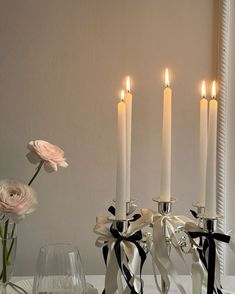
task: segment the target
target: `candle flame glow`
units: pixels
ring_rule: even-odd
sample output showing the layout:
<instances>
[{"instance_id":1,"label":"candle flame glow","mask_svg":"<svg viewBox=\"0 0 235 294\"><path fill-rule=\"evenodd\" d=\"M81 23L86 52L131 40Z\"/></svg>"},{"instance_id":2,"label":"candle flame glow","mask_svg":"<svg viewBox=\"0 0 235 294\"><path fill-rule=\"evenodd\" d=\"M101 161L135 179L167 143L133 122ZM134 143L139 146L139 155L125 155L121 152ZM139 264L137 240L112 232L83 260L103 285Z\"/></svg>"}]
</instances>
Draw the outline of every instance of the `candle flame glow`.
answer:
<instances>
[{"instance_id":1,"label":"candle flame glow","mask_svg":"<svg viewBox=\"0 0 235 294\"><path fill-rule=\"evenodd\" d=\"M211 95L214 100L216 97L216 81L213 81L212 86L212 90Z\"/></svg>"},{"instance_id":2,"label":"candle flame glow","mask_svg":"<svg viewBox=\"0 0 235 294\"><path fill-rule=\"evenodd\" d=\"M169 75L168 68L166 68L165 75L165 87L169 87L170 83L169 79Z\"/></svg>"},{"instance_id":3,"label":"candle flame glow","mask_svg":"<svg viewBox=\"0 0 235 294\"><path fill-rule=\"evenodd\" d=\"M126 83L126 91L129 92L130 92L130 87L131 89L130 84L130 78L131 77L127 76Z\"/></svg>"},{"instance_id":4,"label":"candle flame glow","mask_svg":"<svg viewBox=\"0 0 235 294\"><path fill-rule=\"evenodd\" d=\"M121 100L123 103L124 99L125 93L123 89L121 92Z\"/></svg>"},{"instance_id":5,"label":"candle flame glow","mask_svg":"<svg viewBox=\"0 0 235 294\"><path fill-rule=\"evenodd\" d=\"M201 88L201 92L202 98L206 98L206 85L204 80L203 80Z\"/></svg>"}]
</instances>

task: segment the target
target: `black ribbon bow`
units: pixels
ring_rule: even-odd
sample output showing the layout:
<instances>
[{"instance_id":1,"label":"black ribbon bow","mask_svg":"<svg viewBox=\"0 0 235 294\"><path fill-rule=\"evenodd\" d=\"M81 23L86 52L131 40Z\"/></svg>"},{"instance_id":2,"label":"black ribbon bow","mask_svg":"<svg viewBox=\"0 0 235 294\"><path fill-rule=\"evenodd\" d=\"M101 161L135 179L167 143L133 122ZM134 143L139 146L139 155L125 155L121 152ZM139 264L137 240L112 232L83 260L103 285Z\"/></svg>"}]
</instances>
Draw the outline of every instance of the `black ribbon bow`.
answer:
<instances>
[{"instance_id":1,"label":"black ribbon bow","mask_svg":"<svg viewBox=\"0 0 235 294\"><path fill-rule=\"evenodd\" d=\"M199 231L197 232L188 232L190 236L192 239L199 238L201 239L203 237L205 238L202 246L202 250L200 256L200 257L206 268L208 272L207 294L213 294L214 290L215 273L216 251L216 242L214 241L221 241L219 242L229 243L230 239L230 236L224 234L218 233ZM206 252L208 249L208 260L206 257ZM222 293L219 289L217 289L219 294Z\"/></svg>"},{"instance_id":2,"label":"black ribbon bow","mask_svg":"<svg viewBox=\"0 0 235 294\"><path fill-rule=\"evenodd\" d=\"M132 235L127 237L122 235L119 231L115 229L111 226L110 231L116 240L115 245L114 243L114 248L119 267L122 272L123 275L129 288L131 289L131 293L136 294L138 294L135 289L133 285L132 286L130 282L132 278L132 274L129 271L127 267L123 264L122 263L121 246L121 242L124 241L132 242L136 247L138 250L141 261L140 266L140 274L141 286L140 293L143 293L143 288L141 276L142 274L142 268L144 263L146 259L146 254L144 250L140 245L138 241L142 240L142 235L141 231L138 231L133 234Z\"/></svg>"},{"instance_id":3,"label":"black ribbon bow","mask_svg":"<svg viewBox=\"0 0 235 294\"><path fill-rule=\"evenodd\" d=\"M144 263L146 259L146 254L144 250L140 245L139 242L142 238L142 232L138 231L127 237L120 232L122 228L118 229L118 226L116 230L111 224L110 231L112 235L116 240L114 245L114 249L118 264L121 271L127 284L131 291L131 294L143 294L143 290L142 273L142 268ZM141 282L140 293L136 292L134 285L131 284L131 280L133 276L132 274L127 267L123 264L122 265L121 243L121 242L125 241L132 242L136 247L139 253L140 259L141 259L140 268L140 284ZM106 246L103 246L103 255L106 266L107 266L108 253L109 251L108 245L104 245ZM135 214L131 220L128 222L132 222L136 220L142 216L139 214ZM115 208L111 205L108 210L108 211L114 215L115 215ZM105 294L105 290L101 293Z\"/></svg>"}]
</instances>

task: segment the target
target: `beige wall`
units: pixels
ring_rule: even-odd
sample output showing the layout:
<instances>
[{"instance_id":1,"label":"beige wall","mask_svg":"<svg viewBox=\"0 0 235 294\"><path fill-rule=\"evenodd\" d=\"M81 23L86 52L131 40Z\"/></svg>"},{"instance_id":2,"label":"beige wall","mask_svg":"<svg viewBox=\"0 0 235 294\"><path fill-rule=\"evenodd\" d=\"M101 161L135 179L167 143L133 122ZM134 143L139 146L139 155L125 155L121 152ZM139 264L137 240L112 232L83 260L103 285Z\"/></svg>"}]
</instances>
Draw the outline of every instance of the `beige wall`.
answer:
<instances>
[{"instance_id":1,"label":"beige wall","mask_svg":"<svg viewBox=\"0 0 235 294\"><path fill-rule=\"evenodd\" d=\"M199 193L198 182L198 153L199 101L198 84L202 78L210 80L214 78L214 0L150 0L146 1L136 0L66 0L31 1L27 0L0 0L0 135L1 139L0 152L0 178L12 177L27 181L34 171L34 167L27 163L25 145L32 139L45 139L64 148L70 167L66 170L61 170L56 174L47 174L43 171L34 185L38 193L39 203L37 211L20 224L16 274L30 274L34 271L35 258L40 246L46 243L70 241L78 245L85 265L86 272L90 274L104 273L104 268L100 250L94 246L96 236L92 232L96 216L105 212L115 194L116 154L116 105L118 98L118 92L122 85L124 76L128 73L133 77L134 85L132 168L132 193L140 207L156 208L156 204L150 200L159 194L159 167L161 139L162 95L162 71L167 64L173 72L173 127L172 192L179 200L176 205L175 212L189 215L188 211ZM150 262L146 267L146 272L151 273Z\"/></svg>"}]
</instances>

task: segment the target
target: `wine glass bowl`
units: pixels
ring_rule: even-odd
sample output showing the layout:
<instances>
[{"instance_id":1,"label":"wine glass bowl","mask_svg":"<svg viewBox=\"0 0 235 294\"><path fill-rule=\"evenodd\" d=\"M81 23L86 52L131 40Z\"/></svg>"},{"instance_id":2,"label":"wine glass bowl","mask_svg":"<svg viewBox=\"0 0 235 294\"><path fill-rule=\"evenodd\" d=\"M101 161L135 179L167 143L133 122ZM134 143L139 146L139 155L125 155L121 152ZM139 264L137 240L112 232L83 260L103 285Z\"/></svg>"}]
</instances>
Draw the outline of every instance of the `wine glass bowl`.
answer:
<instances>
[{"instance_id":1,"label":"wine glass bowl","mask_svg":"<svg viewBox=\"0 0 235 294\"><path fill-rule=\"evenodd\" d=\"M33 294L64 294L68 293L75 294L86 294L86 283L80 256L78 249L74 246L70 244L51 244L42 247L39 253L37 262L36 273L34 277L33 290Z\"/></svg>"}]
</instances>

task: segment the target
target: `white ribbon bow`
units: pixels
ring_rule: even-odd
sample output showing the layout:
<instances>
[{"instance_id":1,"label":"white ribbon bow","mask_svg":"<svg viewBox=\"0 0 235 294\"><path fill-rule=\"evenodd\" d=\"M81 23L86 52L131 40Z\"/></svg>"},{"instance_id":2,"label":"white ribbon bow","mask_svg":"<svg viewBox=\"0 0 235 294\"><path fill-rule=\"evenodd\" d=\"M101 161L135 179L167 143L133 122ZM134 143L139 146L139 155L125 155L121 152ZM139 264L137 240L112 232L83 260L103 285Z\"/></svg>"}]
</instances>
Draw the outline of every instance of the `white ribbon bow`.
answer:
<instances>
[{"instance_id":1,"label":"white ribbon bow","mask_svg":"<svg viewBox=\"0 0 235 294\"><path fill-rule=\"evenodd\" d=\"M103 216L105 217L97 217L96 224L94 230L95 233L99 235L96 241L96 246L101 247L108 246L109 257L108 257L106 273L105 280L105 294L113 294L117 292L127 294L132 292L128 285L123 286L121 275L121 271L116 255L114 248L117 239L113 237L109 227L106 226L112 222L109 217ZM123 239L120 244L121 252L121 264L127 268L131 275L131 279L128 284L135 288L134 289L138 294L141 290L142 281L138 275L140 271L140 258L138 249L134 243L128 240ZM141 217L136 220L131 222L127 229L125 233L125 237L127 238L131 236L138 231L151 224L153 220L153 215L150 211L146 209L141 209Z\"/></svg>"},{"instance_id":2,"label":"white ribbon bow","mask_svg":"<svg viewBox=\"0 0 235 294\"><path fill-rule=\"evenodd\" d=\"M156 285L160 293L163 293L163 289L161 287L158 281L156 272L156 268L159 270L161 277L165 285L165 291L164 293L168 293L170 286L170 278L175 284L177 288L181 294L186 294L186 290L184 288L182 284L179 280L177 271L174 264L171 259L170 252L171 248L174 248L178 255L181 259L187 268L187 265L185 261L184 256L182 249L181 244L177 237L176 231L178 230L182 231L186 233L185 228L186 223L191 223L196 226L196 224L190 219L184 216L163 216L159 214L155 214L153 225L153 244L149 248L152 256L153 262L153 270L155 278ZM200 260L199 255L195 246L191 246L190 250L186 253L191 254L192 258L192 269L188 271L192 273L192 282L193 294L201 294L202 285L204 282L206 273L205 268Z\"/></svg>"},{"instance_id":3,"label":"white ribbon bow","mask_svg":"<svg viewBox=\"0 0 235 294\"><path fill-rule=\"evenodd\" d=\"M203 290L207 290L207 277L208 279L207 271L204 265L201 261L198 252L196 248L199 245L193 240L191 240L192 244L195 243L196 246L191 247L196 251L194 252L198 255L196 256L195 256L197 263L201 263L200 267L195 267L196 263L194 262L192 267L193 289L193 293L196 294L201 294ZM227 294L235 294L235 292L234 292L221 288L221 279L220 274L219 259L219 255L217 249L216 251L215 273L215 280L214 284L215 289L215 293L220 293L216 290L219 289L222 293ZM185 224L185 230L189 232L196 232L201 230L195 223L189 222ZM227 244L234 253L235 253L235 244L233 240L235 236L231 236L231 240ZM222 234L225 234L223 231L219 230L215 231ZM208 258L208 251L206 254L206 258ZM226 234L227 235L230 235L231 231ZM194 257L192 254L192 258L194 259Z\"/></svg>"}]
</instances>

